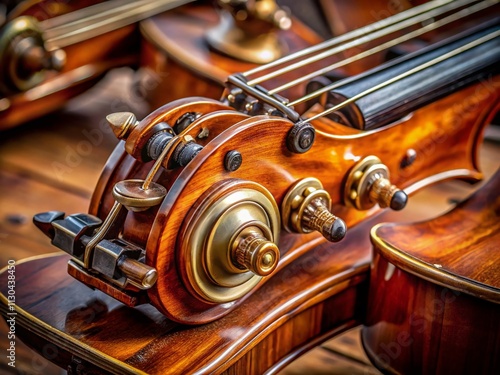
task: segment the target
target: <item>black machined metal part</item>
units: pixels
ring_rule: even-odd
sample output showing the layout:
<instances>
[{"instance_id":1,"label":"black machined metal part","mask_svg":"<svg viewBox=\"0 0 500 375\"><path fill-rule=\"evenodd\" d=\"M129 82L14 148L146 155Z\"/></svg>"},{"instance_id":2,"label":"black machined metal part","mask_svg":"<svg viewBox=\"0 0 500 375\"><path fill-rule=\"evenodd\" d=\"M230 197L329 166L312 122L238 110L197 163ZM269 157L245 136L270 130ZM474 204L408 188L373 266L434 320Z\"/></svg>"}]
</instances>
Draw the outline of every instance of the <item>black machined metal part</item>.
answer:
<instances>
[{"instance_id":1,"label":"black machined metal part","mask_svg":"<svg viewBox=\"0 0 500 375\"><path fill-rule=\"evenodd\" d=\"M77 259L82 260L85 252L85 238L90 239L93 234L95 229L99 227L102 223L101 219L85 214L74 214L76 215L71 215L62 220L55 220L52 224L55 230L55 235L52 241L53 245L63 250Z\"/></svg>"},{"instance_id":2,"label":"black machined metal part","mask_svg":"<svg viewBox=\"0 0 500 375\"><path fill-rule=\"evenodd\" d=\"M269 95L266 89L260 86L253 87L248 85L245 78L240 74L234 74L228 77L228 81L230 88L234 86L242 91L237 94L240 98L236 98L236 104L238 110L245 111L241 103L245 103L246 96L257 100L267 105L269 107L263 107L269 112L267 113L277 110L293 122L297 122L300 121L300 115L292 108L286 105L287 100L284 98L277 95Z\"/></svg>"},{"instance_id":3,"label":"black machined metal part","mask_svg":"<svg viewBox=\"0 0 500 375\"><path fill-rule=\"evenodd\" d=\"M480 82L500 72L500 38L495 38L411 75L369 94L329 116L334 120L356 128L367 130L380 127L403 118L415 110L471 84ZM478 26L416 52L393 60L383 65L352 78L343 79L335 89L328 94L326 108L334 106L360 93L458 48L499 29L499 17Z\"/></svg>"},{"instance_id":4,"label":"black machined metal part","mask_svg":"<svg viewBox=\"0 0 500 375\"><path fill-rule=\"evenodd\" d=\"M149 139L147 143L146 150L148 157L156 161L160 156L163 150L167 145L174 137L174 135L168 131L164 130L156 133Z\"/></svg>"},{"instance_id":5,"label":"black machined metal part","mask_svg":"<svg viewBox=\"0 0 500 375\"><path fill-rule=\"evenodd\" d=\"M86 248L103 223L100 219L92 215L80 213L64 217L64 212L54 211L36 214L33 219L36 226L52 240L52 244L70 255L76 260L83 264ZM106 232L103 238L93 247L91 262L87 271L100 274L120 287L125 287L130 280L131 275L126 275L122 268L123 263L132 261L133 262L145 263L145 251L141 248L120 238L121 231L127 210L122 206L118 215L111 226Z\"/></svg>"},{"instance_id":6,"label":"black machined metal part","mask_svg":"<svg viewBox=\"0 0 500 375\"><path fill-rule=\"evenodd\" d=\"M176 165L182 167L186 166L204 147L193 141L189 141L191 142L183 143L179 144L174 151L173 158Z\"/></svg>"},{"instance_id":7,"label":"black machined metal part","mask_svg":"<svg viewBox=\"0 0 500 375\"><path fill-rule=\"evenodd\" d=\"M316 132L314 128L310 123L301 121L294 124L290 130L287 135L286 143L287 147L290 151L294 153L301 154L306 152L310 150L313 145L315 138Z\"/></svg>"},{"instance_id":8,"label":"black machined metal part","mask_svg":"<svg viewBox=\"0 0 500 375\"><path fill-rule=\"evenodd\" d=\"M193 140L185 143L183 142L176 146L173 155L173 163L172 168L185 166L204 148ZM148 157L153 160L157 160L161 155L165 148L174 138L173 133L167 130L163 130L154 134L148 141L145 149Z\"/></svg>"},{"instance_id":9,"label":"black machined metal part","mask_svg":"<svg viewBox=\"0 0 500 375\"><path fill-rule=\"evenodd\" d=\"M235 170L239 169L242 163L242 156L240 152L236 150L232 150L228 152L227 152L225 156L224 165L225 169L230 172L237 171Z\"/></svg>"},{"instance_id":10,"label":"black machined metal part","mask_svg":"<svg viewBox=\"0 0 500 375\"><path fill-rule=\"evenodd\" d=\"M173 132L174 130L175 134L179 134L183 131L192 123L197 119L200 117L200 113L192 112L186 112L178 119L173 127Z\"/></svg>"}]
</instances>

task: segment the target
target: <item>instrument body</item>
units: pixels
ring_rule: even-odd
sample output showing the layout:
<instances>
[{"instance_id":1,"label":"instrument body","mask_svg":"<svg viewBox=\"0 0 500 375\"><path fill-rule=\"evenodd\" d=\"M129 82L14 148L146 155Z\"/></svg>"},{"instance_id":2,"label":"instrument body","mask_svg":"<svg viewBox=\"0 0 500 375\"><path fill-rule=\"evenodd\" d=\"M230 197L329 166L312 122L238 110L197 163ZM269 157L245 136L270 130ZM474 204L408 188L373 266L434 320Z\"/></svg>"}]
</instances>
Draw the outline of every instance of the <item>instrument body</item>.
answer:
<instances>
[{"instance_id":1,"label":"instrument body","mask_svg":"<svg viewBox=\"0 0 500 375\"><path fill-rule=\"evenodd\" d=\"M379 157L394 182L412 192L431 183L451 178L461 178L474 182L482 177L477 164L477 154L483 128L498 109L500 84L493 80L474 84L425 106L395 123L367 131L351 128L323 118L312 121L317 135L312 148L303 153L292 152L288 141L296 125L290 120L271 115L251 115L233 110L227 103L198 97L177 100L163 106L141 121L131 116L113 129L122 141L110 158L93 196L90 212L105 221L120 206L120 228L113 233L121 243L133 244L146 254L145 265L158 273L157 283L139 295L154 306L125 307L96 292L104 304L92 300L95 296L73 280L62 283L61 267L68 258L59 258L51 285L65 287L60 291L71 296L63 312L47 314L31 309L24 317L37 327L39 336L46 340L54 334L53 327L65 332L56 337L64 356L70 353L109 371L132 372L131 366L152 373L163 371L167 367L176 372L220 373L263 372L268 368L276 369L323 339L362 322L371 254L367 238L360 240L374 221L363 221L379 211L374 202L371 209L360 210L347 206L349 181L355 179L356 165L371 156ZM232 299L210 298L199 291L207 286L196 284L201 275L216 278L209 268L223 258L210 262L209 252L190 252L201 243L209 243L215 236L193 239L191 235L206 217L215 217L214 228L232 208L216 215L210 210L231 195L233 186L258 186L258 192L277 207L283 207L292 188L309 177L316 177L332 202L331 210L343 218L352 229L352 235L339 245L326 244L318 233L281 233L278 244L282 257L275 274L255 281L248 290ZM168 190L162 204L153 208L128 205L116 187L124 180L160 184ZM194 143L201 147L187 163L180 165L177 149ZM86 323L74 311L74 299L85 299L93 319ZM282 337L286 335L285 343L256 365L252 359ZM152 168L151 154L157 151L154 139L171 139ZM69 262L72 275L92 286L99 276L87 282L78 268L81 264ZM168 128L169 123L174 128L191 113L195 113L188 125L173 133ZM117 289L109 287L107 275L97 287L114 296ZM240 250L240 233L235 232L228 250ZM237 150L240 163L227 163L227 156ZM83 351L72 339L76 336L86 344ZM254 216L250 223L262 229L265 218L258 223ZM192 342L204 344L193 356ZM44 221L40 226L51 237L51 230ZM275 241L279 238L274 232L265 239ZM206 324L189 329L184 325ZM130 346L122 347L133 334ZM276 216L286 216L284 207ZM138 339L135 332L145 332ZM56 225L62 225L59 214Z\"/></svg>"},{"instance_id":2,"label":"instrument body","mask_svg":"<svg viewBox=\"0 0 500 375\"><path fill-rule=\"evenodd\" d=\"M201 98L180 99L164 105L141 121L127 115L109 120L116 135L126 142L118 145L103 173L92 199L90 214L98 217L83 220L103 224L96 232L86 223L68 239L67 230L77 218L64 219L60 212L47 222L40 215L34 221L57 245L74 256L80 264L69 263L70 274L87 284L106 291L131 307L148 300L171 319L186 324L208 323L227 314L270 278L245 260L262 247L243 248L243 230L259 232L260 240L274 244L274 254L265 253L276 264L278 244L280 259L277 270L284 268L323 240L320 234L290 223L306 211L315 212L309 222L319 222L319 211L334 213L352 227L378 211L376 205L389 206L388 198L401 186L409 193L437 181L456 177L476 182L482 177L477 166L477 150L483 129L498 108L499 84L494 80L470 85L418 109L396 122L366 131L355 129L315 115L311 121L316 130L308 149L298 151L289 144L300 124L277 116L252 112L253 104L248 102L243 113L231 109L231 99L224 102ZM119 270L122 255L128 252L147 270L137 279L142 280L148 271L155 275L154 282L128 289ZM300 208L289 197L295 185L312 179L318 182L324 201L312 208ZM150 183L161 186L164 192L152 207L135 194L146 194ZM251 205L252 214L245 208L240 216L231 216L232 206ZM197 149L186 163L179 158L189 147ZM123 186L131 183L144 186L131 195ZM101 261L113 253L115 267L106 268ZM227 163L228 155L238 154L239 162L234 165ZM307 201L301 194L310 194L313 186L305 187L296 199ZM91 275L92 262L96 263L102 278ZM366 167L365 160L378 160L378 168ZM381 190L373 190L374 181L381 182ZM244 191L245 199L237 198L239 187ZM107 285L110 278L122 291ZM281 224L291 234L278 232ZM234 218L238 224L228 230ZM318 231L324 231L322 225L316 225ZM209 228L202 233L198 227ZM234 90L230 86L228 98Z\"/></svg>"},{"instance_id":3,"label":"instrument body","mask_svg":"<svg viewBox=\"0 0 500 375\"><path fill-rule=\"evenodd\" d=\"M231 313L214 322L197 326L187 326L173 322L149 304L132 308L128 307L99 291L93 291L67 275L66 267L69 257L65 255L48 256L15 265L19 283L17 287L17 333L21 339L40 352L46 343L57 349L57 356L49 359L63 368L80 369L92 374L112 373L129 374L164 374L166 368L170 373L229 374L277 372L293 360L327 339L361 323L367 287L367 275L371 254L371 246L366 232L377 220L352 230L342 244L322 244L280 271ZM0 295L2 313L7 308L6 299ZM1 273L1 282L8 273ZM2 282L2 296L6 292Z\"/></svg>"},{"instance_id":4,"label":"instrument body","mask_svg":"<svg viewBox=\"0 0 500 375\"><path fill-rule=\"evenodd\" d=\"M408 224L383 224L373 228L371 237L376 251L371 270L369 300L365 325L362 332L363 344L371 360L382 370L391 373L496 373L500 368L500 328L498 318L500 314L499 252L500 230L498 217L500 200L498 193L500 177L498 172L485 186L445 215L425 222Z\"/></svg>"},{"instance_id":5,"label":"instrument body","mask_svg":"<svg viewBox=\"0 0 500 375\"><path fill-rule=\"evenodd\" d=\"M148 264L160 271L158 282L148 293L154 304L172 319L191 324L209 321L229 312L235 305L214 305L201 302L185 289L186 279L178 276L185 267L182 262L187 261L180 247L185 239L180 234L185 215L196 200L215 183L230 179L257 181L271 191L279 207L287 190L295 181L312 175L320 179L334 202L333 211L351 227L378 210L359 211L342 205L345 178L358 160L367 155L378 155L389 168L393 181L411 192L428 184L449 178L480 179L476 157L483 126L487 124L498 105L498 86L493 94L473 95L483 89L480 83L445 98L416 111L409 119L385 128L366 132L359 131L346 135L336 135L319 132L310 154L291 154L283 143L292 124L285 120L263 117L243 120L221 132L208 128L210 133L218 136L183 170L165 171L156 179L170 191L160 209L138 213L130 212L125 223L124 238L146 248ZM116 151L100 181L91 203L91 213L104 219L113 204L111 192L115 183L122 179L128 179L146 175L151 165L136 160L123 150ZM318 234L299 235L282 232L280 248L283 257L278 268L285 268L288 263L323 240ZM144 121L145 129L163 121L174 123L182 111L168 111L165 107ZM236 172L228 172L221 161L229 150L239 150L244 161ZM195 137L206 124L203 115L184 131ZM408 149L416 150L419 156L409 168L400 168ZM465 101L468 111L456 111L453 103ZM400 145L398 153L385 147L387 143ZM246 139L259 139L259 145L243 141ZM204 116L218 116L216 112ZM261 164L265 154L266 164ZM346 128L338 124L338 129Z\"/></svg>"}]
</instances>

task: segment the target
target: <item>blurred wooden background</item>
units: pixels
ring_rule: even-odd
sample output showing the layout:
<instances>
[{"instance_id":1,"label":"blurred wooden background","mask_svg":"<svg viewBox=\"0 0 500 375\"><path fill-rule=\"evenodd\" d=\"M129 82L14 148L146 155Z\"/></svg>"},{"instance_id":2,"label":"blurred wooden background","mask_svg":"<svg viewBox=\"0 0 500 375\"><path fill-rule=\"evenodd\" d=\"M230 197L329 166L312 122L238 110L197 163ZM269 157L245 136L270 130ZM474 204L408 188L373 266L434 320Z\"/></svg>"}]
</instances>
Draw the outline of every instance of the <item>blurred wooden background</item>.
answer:
<instances>
[{"instance_id":1,"label":"blurred wooden background","mask_svg":"<svg viewBox=\"0 0 500 375\"><path fill-rule=\"evenodd\" d=\"M40 211L59 210L67 213L86 212L90 197L105 162L117 142L108 128L104 118L108 113L119 111L132 111L140 118L147 114L147 105L131 90L132 72L126 69L112 72L92 90L69 102L62 111L12 130L0 134L0 267L4 267L9 259L17 260L36 255L58 251L50 245L48 239L32 225L32 216ZM371 366L360 345L358 328L330 341L311 351L287 367L282 374L378 374L377 370ZM394 214L393 220L420 220L432 217L448 209L454 201L463 199L482 184L471 186L460 182L452 181L428 188L411 198L409 206L404 213ZM38 354L33 352L17 340L17 366L15 370L7 366L5 352L0 353L0 373L11 374L61 374L65 373ZM500 144L496 141L486 141L481 152L481 167L488 178L500 166ZM0 348L5 349L7 345L6 325L2 320L0 328Z\"/></svg>"}]
</instances>

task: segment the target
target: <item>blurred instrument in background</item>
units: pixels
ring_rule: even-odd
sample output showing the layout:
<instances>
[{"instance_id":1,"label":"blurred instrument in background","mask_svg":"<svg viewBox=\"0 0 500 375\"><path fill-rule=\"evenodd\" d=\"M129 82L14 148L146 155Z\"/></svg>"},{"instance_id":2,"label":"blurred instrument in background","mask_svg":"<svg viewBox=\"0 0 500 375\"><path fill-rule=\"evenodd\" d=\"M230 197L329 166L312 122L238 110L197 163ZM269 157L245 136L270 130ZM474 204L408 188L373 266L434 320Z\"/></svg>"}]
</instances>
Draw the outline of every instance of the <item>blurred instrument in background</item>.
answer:
<instances>
[{"instance_id":1,"label":"blurred instrument in background","mask_svg":"<svg viewBox=\"0 0 500 375\"><path fill-rule=\"evenodd\" d=\"M318 37L297 21L292 22L289 13L278 6L274 0L218 2L223 8L220 20L214 6L210 1L186 7L187 11L211 20L213 29L207 33L202 24L190 22L177 13L141 28L148 42L144 42L137 30L137 23L154 15L193 1L189 0L163 0L130 2L123 0L99 1L86 0L75 4L51 0L23 1L11 11L6 22L0 31L0 129L5 129L41 116L63 105L70 98L89 88L111 68L122 66L138 67L142 65L158 64L158 50L151 56L151 46L142 45L152 43L164 53L164 47L178 60L188 51L182 47L171 51L165 45L164 36L155 28L166 28L178 38L192 38L191 33L184 35L185 30L176 28L179 24L202 31L202 42L196 47L205 51L215 49L223 52L209 52L217 58L222 54L228 54L231 58L220 57L228 66L234 65L232 72L243 70L239 61L251 61L245 68L266 62L320 41ZM171 92L175 92L180 87L189 87L189 93L219 98L222 80L215 90L208 92L190 71L178 76L178 71L167 66L154 76L148 75L142 83L141 90L154 107L171 100ZM147 79L161 80L164 85L169 85L168 91L150 89L151 84ZM197 68L191 64L189 69L197 73ZM213 65L212 69L223 69Z\"/></svg>"},{"instance_id":2,"label":"blurred instrument in background","mask_svg":"<svg viewBox=\"0 0 500 375\"><path fill-rule=\"evenodd\" d=\"M91 86L111 68L126 65L137 65L140 39L134 24L145 18L188 2L190 0L145 0L137 1L113 0L109 1L89 0L74 2L63 2L55 0L23 1L9 13L0 31L0 129L5 129L45 114L63 105L70 98L80 93Z\"/></svg>"}]
</instances>

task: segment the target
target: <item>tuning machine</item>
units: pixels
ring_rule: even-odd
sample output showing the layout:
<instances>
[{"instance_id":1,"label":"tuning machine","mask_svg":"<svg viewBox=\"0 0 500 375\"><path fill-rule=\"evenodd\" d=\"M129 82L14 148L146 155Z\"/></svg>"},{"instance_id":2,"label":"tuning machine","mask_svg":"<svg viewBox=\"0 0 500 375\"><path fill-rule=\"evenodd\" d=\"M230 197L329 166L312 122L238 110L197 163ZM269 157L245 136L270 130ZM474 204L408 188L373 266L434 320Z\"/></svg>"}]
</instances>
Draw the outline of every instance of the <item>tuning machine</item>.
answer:
<instances>
[{"instance_id":1,"label":"tuning machine","mask_svg":"<svg viewBox=\"0 0 500 375\"><path fill-rule=\"evenodd\" d=\"M0 89L6 93L12 93L25 91L34 87L42 82L45 78L47 70L53 70L58 71L62 69L66 61L66 54L62 49L47 50L42 32L35 18L28 16L22 16L12 20L3 26L0 32Z\"/></svg>"},{"instance_id":2,"label":"tuning machine","mask_svg":"<svg viewBox=\"0 0 500 375\"><path fill-rule=\"evenodd\" d=\"M330 212L331 208L331 199L329 194L318 179L314 178L305 178L295 183L289 190L284 197L281 210L283 223L285 229L290 232L301 233L309 233L313 231L319 231L329 242L337 242L343 239L347 230L344 221L334 215Z\"/></svg>"},{"instance_id":3,"label":"tuning machine","mask_svg":"<svg viewBox=\"0 0 500 375\"><path fill-rule=\"evenodd\" d=\"M178 237L178 244L181 263L186 265L183 269L187 279L185 284L190 286L196 298L213 303L226 303L240 298L253 289L262 278L271 274L277 268L280 258L279 248L276 244L279 238L280 222L279 210L272 194L260 184L246 180L230 179L215 185L203 194L188 213Z\"/></svg>"},{"instance_id":4,"label":"tuning machine","mask_svg":"<svg viewBox=\"0 0 500 375\"><path fill-rule=\"evenodd\" d=\"M142 161L146 162L163 158L163 166L167 169L173 169L177 167L184 167L201 151L203 147L195 142L193 138L187 135L182 137L176 135L171 126L165 122L159 122L149 129L141 136L147 140L144 146L139 154ZM129 112L116 112L105 117L113 132L118 139L126 141L126 149L129 154L135 155L135 142L128 142L128 139L139 124L135 115ZM170 152L166 155L161 155L167 148ZM195 115L192 120L196 119Z\"/></svg>"},{"instance_id":5,"label":"tuning machine","mask_svg":"<svg viewBox=\"0 0 500 375\"><path fill-rule=\"evenodd\" d=\"M376 203L382 208L389 207L394 210L400 210L405 207L408 199L406 193L390 182L390 177L388 168L382 163L380 159L374 156L367 156L356 164L348 175L344 191L344 200L347 205L354 207L359 210L366 210L372 208Z\"/></svg>"}]
</instances>

